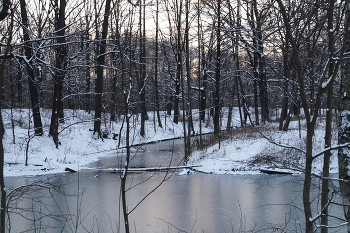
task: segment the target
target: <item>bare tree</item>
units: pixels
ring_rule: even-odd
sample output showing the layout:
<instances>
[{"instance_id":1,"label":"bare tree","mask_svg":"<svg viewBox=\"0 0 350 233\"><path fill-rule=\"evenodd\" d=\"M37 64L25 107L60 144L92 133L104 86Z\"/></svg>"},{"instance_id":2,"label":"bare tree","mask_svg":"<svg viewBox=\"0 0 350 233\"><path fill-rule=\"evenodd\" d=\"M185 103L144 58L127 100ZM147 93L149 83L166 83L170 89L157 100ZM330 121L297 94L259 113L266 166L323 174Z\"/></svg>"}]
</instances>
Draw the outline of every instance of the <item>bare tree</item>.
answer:
<instances>
[{"instance_id":1,"label":"bare tree","mask_svg":"<svg viewBox=\"0 0 350 233\"><path fill-rule=\"evenodd\" d=\"M349 29L350 25L350 0L345 1L346 12L344 26L344 38L345 50L346 54L342 66L342 72L340 90L340 96L341 96L339 108L340 113L338 139L338 143L341 145L349 145L339 149L338 154L339 172L340 184L341 193L343 198L344 212L346 218L349 223L350 221L350 188L349 183L350 179L349 172L349 167L350 163L349 158L350 128L350 100L349 96L350 90L350 61L349 57L350 47L350 33ZM350 232L350 226L348 223L348 232Z\"/></svg>"},{"instance_id":2,"label":"bare tree","mask_svg":"<svg viewBox=\"0 0 350 233\"><path fill-rule=\"evenodd\" d=\"M318 73L312 73L311 76L317 76L317 82L314 82L315 88L311 102L308 96L308 91L310 87L306 86L309 79L305 78L309 75L303 67L303 52L299 45L300 45L300 39L304 37L307 38L314 36L317 40L312 42L315 44L315 48L322 48L326 45L318 40L320 32L326 30L324 27L324 21L320 20L326 20L327 11L320 11L319 7L311 2L302 2L299 7L305 7L305 3L310 7L308 12L300 16L299 20L299 24L293 26L297 27L300 34L296 37L293 30L290 18L292 12L288 12L282 0L277 0L278 4L283 20L286 32L286 36L290 44L294 63L295 63L297 82L299 90L299 96L301 100L301 105L304 111L306 122L307 131L306 134L306 141L305 162L303 192L303 202L305 221L305 232L309 233L314 232L314 223L322 214L313 216L313 211L311 207L312 201L310 196L312 181L312 168L314 159L318 156L313 156L313 138L321 104L322 96L332 87L332 83L335 78L339 65L339 61L336 62L333 69L332 65L334 53L331 59L327 59L330 55L327 56L323 71ZM308 30L302 31L298 26L303 28L312 26L312 30ZM342 47L337 55L337 56L341 57L344 51ZM322 211L326 209L324 204ZM329 51L333 51L332 46ZM328 70L333 72L325 72ZM324 168L327 169L327 164Z\"/></svg>"},{"instance_id":3,"label":"bare tree","mask_svg":"<svg viewBox=\"0 0 350 233\"><path fill-rule=\"evenodd\" d=\"M33 48L30 39L30 30L27 13L26 4L25 0L20 0L21 16L23 28L23 32L24 48L26 59L26 67L28 78L28 82L32 109L34 126L35 134L39 136L43 135L42 120L41 122L40 108L38 98L38 93L35 80L35 76L33 62L34 56L33 52Z\"/></svg>"},{"instance_id":4,"label":"bare tree","mask_svg":"<svg viewBox=\"0 0 350 233\"><path fill-rule=\"evenodd\" d=\"M330 160L332 153L331 151L327 151L324 153L323 168L323 176L322 185L321 208L322 212L321 223L322 228L321 229L321 233L328 233L328 217L329 193L329 179L328 181L329 174ZM334 44L335 42L334 35L335 31L334 28L333 15L335 2L334 0L330 0L328 7L328 17L327 21L328 41L329 64L328 69L328 77L332 77L335 68L334 53L335 48ZM326 118L325 141L325 147L326 149L331 147L332 139L332 133L333 115L334 103L333 105L334 97L334 79L331 79L329 85L327 93L327 103Z\"/></svg>"},{"instance_id":5,"label":"bare tree","mask_svg":"<svg viewBox=\"0 0 350 233\"><path fill-rule=\"evenodd\" d=\"M154 77L155 93L155 101L157 118L158 126L162 128L162 124L160 114L160 107L159 92L158 83L159 75L158 77L159 70L158 66L159 60L159 17L159 0L156 0L156 17L155 40L155 59L154 63L155 67Z\"/></svg>"},{"instance_id":6,"label":"bare tree","mask_svg":"<svg viewBox=\"0 0 350 233\"><path fill-rule=\"evenodd\" d=\"M221 114L221 89L220 91L221 83L221 38L221 0L217 0L217 10L216 15L217 13L216 38L216 53L215 74L215 87L214 116L214 133L216 136L220 136L220 126L221 120L220 122Z\"/></svg>"},{"instance_id":7,"label":"bare tree","mask_svg":"<svg viewBox=\"0 0 350 233\"><path fill-rule=\"evenodd\" d=\"M111 0L106 0L106 2L103 21L102 28L102 33L101 40L98 44L97 51L97 58L96 62L97 64L96 71L95 94L95 105L94 128L94 133L97 133L100 138L101 136L101 128L102 106L103 87L104 69L105 59L106 45L107 41L106 41L108 33L108 27L109 19L111 4Z\"/></svg>"},{"instance_id":8,"label":"bare tree","mask_svg":"<svg viewBox=\"0 0 350 233\"><path fill-rule=\"evenodd\" d=\"M5 229L6 203L7 194L4 179L4 155L5 157L4 150L3 139L4 131L2 115L2 105L0 105L0 180L1 198L0 203L1 201L0 208L1 206L0 215L0 232L5 233ZM13 22L14 20L13 13L12 11L8 34L8 38L6 48L4 52L4 58L0 64L0 96L4 95L3 94L4 73L5 67L6 59L10 51L12 41L13 33ZM9 5L10 5L10 1L3 1L3 8L0 14L0 18L1 16L0 22L6 18ZM5 8L7 12L3 12Z\"/></svg>"},{"instance_id":9,"label":"bare tree","mask_svg":"<svg viewBox=\"0 0 350 233\"><path fill-rule=\"evenodd\" d=\"M67 65L67 54L65 34L66 23L65 22L66 0L55 0L55 29L57 33L56 60L54 79L54 84L53 103L50 130L49 134L52 136L57 149L59 144L58 133L58 129L59 123L64 121L63 108L63 84L66 73Z\"/></svg>"}]
</instances>

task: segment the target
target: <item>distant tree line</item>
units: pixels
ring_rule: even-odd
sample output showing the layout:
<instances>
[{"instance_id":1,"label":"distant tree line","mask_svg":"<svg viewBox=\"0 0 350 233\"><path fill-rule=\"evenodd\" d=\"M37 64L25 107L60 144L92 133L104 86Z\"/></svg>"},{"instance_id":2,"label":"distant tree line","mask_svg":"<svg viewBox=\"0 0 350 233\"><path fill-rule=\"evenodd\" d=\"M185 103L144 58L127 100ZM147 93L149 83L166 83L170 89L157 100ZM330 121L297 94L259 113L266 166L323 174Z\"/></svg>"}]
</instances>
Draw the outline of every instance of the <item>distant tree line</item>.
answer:
<instances>
[{"instance_id":1,"label":"distant tree line","mask_svg":"<svg viewBox=\"0 0 350 233\"><path fill-rule=\"evenodd\" d=\"M231 115L233 106L239 107L242 125L268 123L276 109L282 109L280 117L280 129L287 130L290 117L298 113L301 106L300 91L297 74L299 68L305 73L306 101L312 106L315 102L317 83L327 61L327 1L306 1L302 3L288 2L289 20L294 22L291 29L299 50L302 67L296 67L296 63L279 9L275 1L223 1L187 1L183 0L165 1L112 1L20 0L11 3L16 18L14 38L11 48L11 58L7 59L4 75L4 89L3 96L4 106L14 108L31 107L37 136L42 134L39 108L53 109L50 134L55 136L59 122L64 120L63 109L82 109L95 112L95 122L99 123L102 113L109 113L112 121L124 114L124 108L120 101L123 95L123 87L126 81L133 87L130 97L133 101L131 107L133 113L141 113L141 134L149 111L157 111L158 127L163 125L158 111L166 111L173 116L173 121L178 124L180 115L189 114L191 109L199 109L202 121L212 118L215 126L219 126L223 107L228 107ZM342 36L343 3L337 1L334 13L334 50L340 49ZM2 49L5 45L9 19L0 24L2 37ZM101 124L95 124L94 131L100 133ZM326 100L322 98L322 107L326 107ZM226 128L233 127L230 120Z\"/></svg>"}]
</instances>

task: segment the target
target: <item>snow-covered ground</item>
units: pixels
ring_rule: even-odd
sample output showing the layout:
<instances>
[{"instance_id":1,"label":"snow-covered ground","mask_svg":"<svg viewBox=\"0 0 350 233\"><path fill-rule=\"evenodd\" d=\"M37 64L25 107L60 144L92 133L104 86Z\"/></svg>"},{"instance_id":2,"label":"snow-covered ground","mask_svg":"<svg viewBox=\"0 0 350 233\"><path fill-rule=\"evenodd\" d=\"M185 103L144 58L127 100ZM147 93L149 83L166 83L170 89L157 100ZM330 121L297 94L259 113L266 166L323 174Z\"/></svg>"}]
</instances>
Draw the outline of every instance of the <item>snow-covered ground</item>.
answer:
<instances>
[{"instance_id":1,"label":"snow-covered ground","mask_svg":"<svg viewBox=\"0 0 350 233\"><path fill-rule=\"evenodd\" d=\"M197 169L204 172L220 174L260 174L262 169L298 173L303 171L305 144L306 131L304 126L299 132L298 125L298 121L292 121L290 127L290 131L278 131L278 127L277 123L271 123L267 126L255 128L248 128L244 132L234 133L232 138L210 147L202 151L197 151L192 154L190 164L203 165ZM316 130L314 140L314 154L316 154L324 149L324 124L319 124ZM321 175L323 163L323 155L314 160L313 172ZM332 156L330 169L332 173L338 173L338 168L336 152L333 152L334 156Z\"/></svg>"},{"instance_id":2,"label":"snow-covered ground","mask_svg":"<svg viewBox=\"0 0 350 233\"><path fill-rule=\"evenodd\" d=\"M61 131L59 135L60 145L57 150L54 144L52 138L48 136L51 110L42 110L42 117L45 136L33 137L33 126L31 125L30 110L26 109L15 109L11 111L6 109L3 113L5 132L4 140L5 156L5 163L4 172L5 176L25 176L58 173L63 172L66 167L76 170L84 169L86 165L97 160L101 157L115 156L119 142L121 148L124 144L123 132L119 133L122 123L122 119L116 123L111 123L107 118L102 121L103 127L108 133L108 138L102 140L93 135L93 115L82 111L65 110L66 122L59 127ZM195 165L202 165L198 170L209 173L228 174L253 174L260 173L259 169L263 168L287 165L302 169L303 157L302 153L293 149L287 149L270 143L266 138L278 143L304 149L305 126L300 132L302 138L299 138L298 121L292 121L290 131L286 132L277 131L277 123L270 123L266 126L258 128L258 131L250 127L242 129L234 128L232 138L200 151L193 152L189 163ZM183 136L183 129L182 122L173 125L171 116L162 115L163 128L155 127L154 114L152 111L146 124L146 138L139 137L139 125L132 122L132 144L136 144ZM323 124L318 125L315 136L315 152L322 150L323 146L324 129ZM203 123L202 133L213 132L211 123ZM198 114L194 113L194 130L199 133ZM337 172L337 166L336 155L332 160L332 172ZM315 161L315 172L321 168L322 163ZM222 128L226 129L226 118L224 113ZM237 111L233 121L234 126L238 123ZM117 136L113 140L113 134L121 134L120 143ZM28 158L27 167L25 164L26 158ZM13 119L13 129L11 119ZM135 115L134 122L137 120Z\"/></svg>"}]
</instances>

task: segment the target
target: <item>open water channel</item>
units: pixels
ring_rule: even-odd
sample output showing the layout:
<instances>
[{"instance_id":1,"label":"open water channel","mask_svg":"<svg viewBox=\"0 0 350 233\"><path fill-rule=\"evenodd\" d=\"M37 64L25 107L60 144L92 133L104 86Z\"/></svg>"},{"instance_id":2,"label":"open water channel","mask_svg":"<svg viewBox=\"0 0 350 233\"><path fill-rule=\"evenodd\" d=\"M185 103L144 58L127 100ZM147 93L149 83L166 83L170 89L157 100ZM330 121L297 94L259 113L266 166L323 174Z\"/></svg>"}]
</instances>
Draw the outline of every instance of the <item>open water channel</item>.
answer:
<instances>
[{"instance_id":1,"label":"open water channel","mask_svg":"<svg viewBox=\"0 0 350 233\"><path fill-rule=\"evenodd\" d=\"M185 232L191 233L260 232L303 232L303 219L301 193L302 185L302 176L270 175L220 175L197 173L180 176L178 172L139 172L129 174L129 190L127 194L127 203L130 211L137 206L130 214L130 223L132 232L147 233L162 233ZM47 189L40 185L20 190L10 203L10 216L7 225L11 227L10 232L112 232L124 232L120 208L120 174L98 169L118 168L123 162L123 156L121 152L116 158L104 158L90 166L93 170L87 170L76 173L65 173L52 176L23 177L7 178L6 181L8 189L37 182L49 182L58 186L59 190ZM180 164L183 154L182 139L145 145L134 150L131 167L154 167ZM332 208L334 215L342 216L341 208ZM346 232L345 228L330 229L330 232ZM152 192L164 179L168 179L161 186ZM337 225L342 221L331 223Z\"/></svg>"}]
</instances>

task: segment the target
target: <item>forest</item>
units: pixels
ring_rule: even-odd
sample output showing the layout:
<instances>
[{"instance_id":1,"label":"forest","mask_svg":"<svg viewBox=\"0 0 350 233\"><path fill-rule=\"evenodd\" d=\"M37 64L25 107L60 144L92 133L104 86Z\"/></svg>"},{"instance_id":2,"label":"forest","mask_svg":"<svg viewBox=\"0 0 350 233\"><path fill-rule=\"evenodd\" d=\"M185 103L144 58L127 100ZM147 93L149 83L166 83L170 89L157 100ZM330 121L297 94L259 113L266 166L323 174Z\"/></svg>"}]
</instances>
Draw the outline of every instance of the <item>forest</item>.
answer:
<instances>
[{"instance_id":1,"label":"forest","mask_svg":"<svg viewBox=\"0 0 350 233\"><path fill-rule=\"evenodd\" d=\"M350 139L350 127L349 121L350 102L348 96L350 92L350 64L347 58L350 36L349 1L317 0L129 0L2 0L0 12L0 80L1 110L31 109L30 117L32 126L31 137L49 136L57 149L61 146L60 132L65 121L65 110L82 110L91 116L93 124L91 135L102 140L112 133L107 129L111 122L122 122L127 130L132 123L141 137L147 138L146 122L153 111L154 128L166 127L167 122L162 119L163 113L175 124L181 125L185 146L184 164L188 162L191 152L191 136L201 135L208 122L212 123L215 138L220 139L225 132L234 131L238 128L267 126L277 122L279 131L288 131L293 117L306 122L305 148L301 150L305 158L303 193L303 208L305 215L305 232L314 232L316 219L321 219L321 226L328 226L329 186L329 160L338 151L340 187L344 196L344 208L349 222L350 189L347 182L350 178L348 162ZM321 214L315 217L311 208L312 170L314 160L323 156ZM322 111L325 111L324 147L322 153L314 154L314 133ZM43 126L41 114L50 111L50 127ZM0 165L4 164L4 146L0 143ZM128 129L124 135L126 148L131 147ZM233 122L233 110L238 108L239 122ZM3 180L1 186L3 203L7 195ZM199 132L194 127L194 121L199 122ZM320 227L322 233L328 232L328 227ZM122 187L127 178L126 174L122 179ZM132 116L137 116L136 121L130 122ZM13 127L16 123L15 117L12 121ZM334 136L334 129L340 134ZM227 118L224 126L222 118ZM126 159L130 160L130 150ZM4 134L3 126L0 135ZM122 136L115 134L111 137Z\"/></svg>"}]
</instances>

